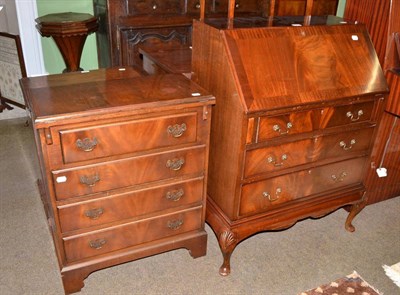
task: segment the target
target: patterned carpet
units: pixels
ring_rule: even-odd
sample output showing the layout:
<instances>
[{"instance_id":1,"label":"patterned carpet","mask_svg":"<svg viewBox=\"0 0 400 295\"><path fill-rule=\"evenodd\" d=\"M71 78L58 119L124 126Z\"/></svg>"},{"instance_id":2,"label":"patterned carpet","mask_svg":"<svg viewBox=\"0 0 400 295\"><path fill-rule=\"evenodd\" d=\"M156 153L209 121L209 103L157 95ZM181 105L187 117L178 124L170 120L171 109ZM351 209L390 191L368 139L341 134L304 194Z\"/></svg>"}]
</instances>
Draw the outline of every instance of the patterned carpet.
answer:
<instances>
[{"instance_id":1,"label":"patterned carpet","mask_svg":"<svg viewBox=\"0 0 400 295\"><path fill-rule=\"evenodd\" d=\"M333 282L323 285L311 290L297 294L300 295L343 295L347 294L360 295L380 295L383 293L380 293L363 279L362 279L358 273L354 271L353 273L337 280Z\"/></svg>"}]
</instances>

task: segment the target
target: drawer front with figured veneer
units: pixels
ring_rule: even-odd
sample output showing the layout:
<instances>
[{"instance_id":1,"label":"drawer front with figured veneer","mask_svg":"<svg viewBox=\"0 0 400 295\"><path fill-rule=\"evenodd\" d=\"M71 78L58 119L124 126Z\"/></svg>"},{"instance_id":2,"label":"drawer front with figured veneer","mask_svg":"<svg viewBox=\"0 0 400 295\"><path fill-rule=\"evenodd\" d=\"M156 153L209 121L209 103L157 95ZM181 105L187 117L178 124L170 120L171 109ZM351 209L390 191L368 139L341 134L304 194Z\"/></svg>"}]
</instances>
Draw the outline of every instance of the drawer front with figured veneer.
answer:
<instances>
[{"instance_id":1,"label":"drawer front with figured veneer","mask_svg":"<svg viewBox=\"0 0 400 295\"><path fill-rule=\"evenodd\" d=\"M198 207L189 210L177 212L173 214L163 215L159 217L141 220L134 222L86 234L64 238L64 244L67 262L71 262L90 257L118 250L156 240L196 230L201 229L202 217L202 208Z\"/></svg>"},{"instance_id":2,"label":"drawer front with figured veneer","mask_svg":"<svg viewBox=\"0 0 400 295\"><path fill-rule=\"evenodd\" d=\"M336 163L277 177L257 182L243 186L240 207L240 215L245 215L264 212L275 206L297 199L317 194L334 189L339 189L348 185L361 183L366 160L364 157Z\"/></svg>"},{"instance_id":3,"label":"drawer front with figured veneer","mask_svg":"<svg viewBox=\"0 0 400 295\"><path fill-rule=\"evenodd\" d=\"M274 146L252 150L246 152L246 160L244 174L245 178L264 173L288 168L325 159L332 159L336 157L353 157L354 153L361 154L366 154L371 144L371 139L374 129L370 128L343 133L317 137L310 139L302 140Z\"/></svg>"},{"instance_id":4,"label":"drawer front with figured veneer","mask_svg":"<svg viewBox=\"0 0 400 295\"><path fill-rule=\"evenodd\" d=\"M159 186L111 196L84 202L70 204L58 207L61 229L62 232L66 232L90 227L144 215L168 209L195 204L199 204L202 202L203 190L203 178L195 179L163 186Z\"/></svg>"},{"instance_id":5,"label":"drawer front with figured veneer","mask_svg":"<svg viewBox=\"0 0 400 295\"><path fill-rule=\"evenodd\" d=\"M352 104L341 106L334 107L326 109L322 112L320 128L322 129L332 127L347 125L355 123L365 122L371 120L372 114L374 107L374 101L370 101L368 102Z\"/></svg>"},{"instance_id":6,"label":"drawer front with figured veneer","mask_svg":"<svg viewBox=\"0 0 400 295\"><path fill-rule=\"evenodd\" d=\"M205 170L205 146L198 146L196 147L183 149L138 157L106 162L89 166L78 167L73 169L52 171L55 193L58 200L100 192L161 180L169 179L194 174L199 175L203 175Z\"/></svg>"},{"instance_id":7,"label":"drawer front with figured veneer","mask_svg":"<svg viewBox=\"0 0 400 295\"><path fill-rule=\"evenodd\" d=\"M262 142L273 138L295 134L303 133L307 132L311 132L318 129L320 113L316 110L312 110L312 111L293 113L271 117L262 117L260 118L258 134L257 139L258 142Z\"/></svg>"},{"instance_id":8,"label":"drawer front with figured veneer","mask_svg":"<svg viewBox=\"0 0 400 295\"><path fill-rule=\"evenodd\" d=\"M107 124L81 128L64 130L59 130L60 136L64 163L69 163L130 153L152 149L196 142L197 138L197 113L191 113L167 117L155 118Z\"/></svg>"}]
</instances>

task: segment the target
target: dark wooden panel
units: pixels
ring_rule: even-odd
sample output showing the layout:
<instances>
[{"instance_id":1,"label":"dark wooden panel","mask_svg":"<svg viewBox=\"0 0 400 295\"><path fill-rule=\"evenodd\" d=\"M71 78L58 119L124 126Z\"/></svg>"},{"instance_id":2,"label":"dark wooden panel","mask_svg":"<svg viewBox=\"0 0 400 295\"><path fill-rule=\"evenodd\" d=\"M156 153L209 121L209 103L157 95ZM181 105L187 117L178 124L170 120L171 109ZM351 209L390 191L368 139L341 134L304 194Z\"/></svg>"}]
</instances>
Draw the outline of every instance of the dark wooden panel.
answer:
<instances>
[{"instance_id":1,"label":"dark wooden panel","mask_svg":"<svg viewBox=\"0 0 400 295\"><path fill-rule=\"evenodd\" d=\"M366 24L368 30L377 53L381 65L383 65L385 56L389 21L390 3L392 1L382 0L347 0L344 15L343 17Z\"/></svg>"},{"instance_id":2,"label":"dark wooden panel","mask_svg":"<svg viewBox=\"0 0 400 295\"><path fill-rule=\"evenodd\" d=\"M386 110L391 113L384 112L372 153L371 168L367 173L366 184L369 205L393 197L400 195L400 174L399 170L400 164L400 126L398 118L394 114L399 115L400 107L399 101L400 93L398 77L394 72L386 71L386 76L390 89ZM378 56L380 63L385 70L390 70L395 66L398 59L393 38L395 32L400 31L400 1L396 0L392 1L382 0L347 0L344 16L352 20L356 20L366 24ZM382 166L388 169L388 176L381 178L378 177L376 170L380 165L382 160Z\"/></svg>"},{"instance_id":3,"label":"dark wooden panel","mask_svg":"<svg viewBox=\"0 0 400 295\"><path fill-rule=\"evenodd\" d=\"M373 152L373 161L366 180L368 203L370 204L382 201L393 197L400 196L400 119L397 117L385 112L382 118ZM387 177L378 177L375 169L381 166L387 169Z\"/></svg>"},{"instance_id":4,"label":"dark wooden panel","mask_svg":"<svg viewBox=\"0 0 400 295\"><path fill-rule=\"evenodd\" d=\"M400 74L390 71L389 70L386 74L387 81L390 86L391 92L390 92L386 108L386 112L387 111L397 116L400 116Z\"/></svg>"}]
</instances>

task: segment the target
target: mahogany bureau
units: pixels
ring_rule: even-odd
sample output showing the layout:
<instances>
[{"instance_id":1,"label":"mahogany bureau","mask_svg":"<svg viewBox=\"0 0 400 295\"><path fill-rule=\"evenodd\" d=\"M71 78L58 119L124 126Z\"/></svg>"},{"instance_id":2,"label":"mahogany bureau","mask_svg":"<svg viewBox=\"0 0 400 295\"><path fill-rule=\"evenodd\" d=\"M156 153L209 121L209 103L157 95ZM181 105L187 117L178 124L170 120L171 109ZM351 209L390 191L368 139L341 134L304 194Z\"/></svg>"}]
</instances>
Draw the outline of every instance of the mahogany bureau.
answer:
<instances>
[{"instance_id":1,"label":"mahogany bureau","mask_svg":"<svg viewBox=\"0 0 400 295\"><path fill-rule=\"evenodd\" d=\"M193 30L192 80L216 95L216 104L213 110L211 132L207 208L206 220L215 232L223 255L223 263L220 269L222 275L230 274L230 257L238 243L259 232L286 228L305 218L322 216L344 206L350 213L345 223L346 230L353 231L352 220L366 204L365 174L371 169L370 158L379 119L382 113L388 87L372 44L365 26L346 23L343 19L328 16L297 19L292 25L282 18L271 19L258 25L250 19L247 25L243 19L230 19L225 24L220 20L209 19L194 21Z\"/></svg>"},{"instance_id":2,"label":"mahogany bureau","mask_svg":"<svg viewBox=\"0 0 400 295\"><path fill-rule=\"evenodd\" d=\"M21 83L32 120L41 171L40 188L61 271L65 292L70 293L78 291L84 286L83 280L93 271L147 256L179 248L187 248L193 257L198 257L206 254L207 235L204 227L211 107L215 99L205 90L181 75L142 76L128 68L122 71L118 69L99 70L86 73L75 73L22 79Z\"/></svg>"}]
</instances>

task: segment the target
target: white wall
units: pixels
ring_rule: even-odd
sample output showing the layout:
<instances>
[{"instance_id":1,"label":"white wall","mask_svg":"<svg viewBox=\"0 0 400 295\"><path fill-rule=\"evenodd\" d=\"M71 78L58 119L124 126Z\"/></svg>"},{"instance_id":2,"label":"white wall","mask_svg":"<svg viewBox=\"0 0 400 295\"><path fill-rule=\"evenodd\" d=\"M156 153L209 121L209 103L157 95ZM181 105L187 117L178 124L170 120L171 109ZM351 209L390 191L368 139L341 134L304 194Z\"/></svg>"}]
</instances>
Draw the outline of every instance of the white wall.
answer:
<instances>
[{"instance_id":1,"label":"white wall","mask_svg":"<svg viewBox=\"0 0 400 295\"><path fill-rule=\"evenodd\" d=\"M26 69L28 76L37 76L46 74L44 67L40 36L35 27L35 19L37 16L36 0L0 0L0 5L4 5L5 8L0 12L0 31L4 31L13 34L19 34L20 36ZM4 110L0 115L0 119L6 119L25 116L26 112L20 108L14 107L12 111Z\"/></svg>"}]
</instances>

